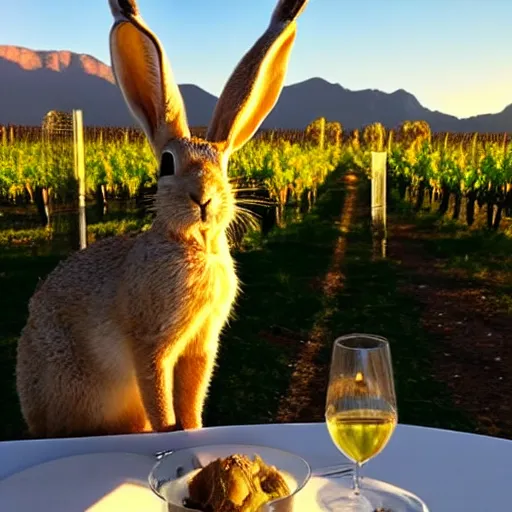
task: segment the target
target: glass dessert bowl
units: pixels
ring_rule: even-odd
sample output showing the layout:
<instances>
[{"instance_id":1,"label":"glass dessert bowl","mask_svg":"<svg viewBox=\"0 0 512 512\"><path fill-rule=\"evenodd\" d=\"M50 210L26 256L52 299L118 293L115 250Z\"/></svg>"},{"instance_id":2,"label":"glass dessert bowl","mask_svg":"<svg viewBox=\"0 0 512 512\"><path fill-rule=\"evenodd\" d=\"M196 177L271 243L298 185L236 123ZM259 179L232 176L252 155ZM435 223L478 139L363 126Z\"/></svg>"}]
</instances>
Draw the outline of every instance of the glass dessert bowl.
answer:
<instances>
[{"instance_id":1,"label":"glass dessert bowl","mask_svg":"<svg viewBox=\"0 0 512 512\"><path fill-rule=\"evenodd\" d=\"M224 510L228 506L235 512L292 512L295 496L304 488L311 476L310 465L300 456L278 449L263 446L234 444L218 444L191 448L174 451L162 457L154 466L149 476L149 485L152 490L166 505L167 512L211 511ZM206 502L211 508L204 508Z\"/></svg>"}]
</instances>

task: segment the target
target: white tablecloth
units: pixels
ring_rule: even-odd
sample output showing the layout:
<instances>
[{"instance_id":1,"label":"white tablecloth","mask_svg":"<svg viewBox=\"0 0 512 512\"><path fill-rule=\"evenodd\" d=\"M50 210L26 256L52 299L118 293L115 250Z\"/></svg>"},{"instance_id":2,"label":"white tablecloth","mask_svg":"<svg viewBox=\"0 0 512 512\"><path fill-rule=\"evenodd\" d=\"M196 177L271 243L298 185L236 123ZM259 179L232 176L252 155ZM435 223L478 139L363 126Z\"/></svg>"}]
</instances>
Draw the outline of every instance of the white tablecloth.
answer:
<instances>
[{"instance_id":1,"label":"white tablecloth","mask_svg":"<svg viewBox=\"0 0 512 512\"><path fill-rule=\"evenodd\" d=\"M432 512L498 512L512 510L512 441L482 436L428 428L399 425L385 450L365 466L364 474L393 484L413 492L424 499ZM206 428L201 430L166 434L149 434L93 438L0 442L0 479L36 464L65 456L95 452L129 452L149 454L162 450L184 448L196 445L216 443L233 443L262 444L295 452L304 457L313 468L345 462L332 443L323 423L303 424L278 424Z\"/></svg>"}]
</instances>

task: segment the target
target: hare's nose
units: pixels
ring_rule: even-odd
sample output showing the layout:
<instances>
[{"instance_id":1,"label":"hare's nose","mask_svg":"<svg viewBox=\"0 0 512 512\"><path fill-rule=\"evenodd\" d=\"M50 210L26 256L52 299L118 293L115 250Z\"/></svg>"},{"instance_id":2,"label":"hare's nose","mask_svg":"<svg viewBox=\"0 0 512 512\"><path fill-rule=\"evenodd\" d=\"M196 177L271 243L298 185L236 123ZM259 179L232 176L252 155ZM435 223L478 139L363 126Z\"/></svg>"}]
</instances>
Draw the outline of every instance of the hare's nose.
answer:
<instances>
[{"instance_id":1,"label":"hare's nose","mask_svg":"<svg viewBox=\"0 0 512 512\"><path fill-rule=\"evenodd\" d=\"M200 209L201 213L201 219L204 223L207 219L207 208L211 202L211 198L205 201L204 199L202 203L201 201L197 196L193 194L189 194L192 201L198 205Z\"/></svg>"}]
</instances>

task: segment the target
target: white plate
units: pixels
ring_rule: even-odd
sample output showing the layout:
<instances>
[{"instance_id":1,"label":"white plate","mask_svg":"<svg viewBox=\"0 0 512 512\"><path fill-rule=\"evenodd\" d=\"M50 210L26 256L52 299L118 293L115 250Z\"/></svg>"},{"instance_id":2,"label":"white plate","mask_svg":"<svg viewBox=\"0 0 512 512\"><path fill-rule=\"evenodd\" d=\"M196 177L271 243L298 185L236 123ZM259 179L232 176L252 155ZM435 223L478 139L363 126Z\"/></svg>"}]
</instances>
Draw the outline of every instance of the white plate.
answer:
<instances>
[{"instance_id":1,"label":"white plate","mask_svg":"<svg viewBox=\"0 0 512 512\"><path fill-rule=\"evenodd\" d=\"M167 510L160 499L149 489L148 476L154 466L154 457L127 453L98 453L62 458L32 467L0 481L0 512L163 512ZM293 504L283 502L274 510L287 510L295 512L339 512L335 501L351 486L350 478L312 477L298 494ZM363 494L371 493L372 505L392 508L393 512L429 512L427 506L421 499L410 493L389 484L368 478L363 478ZM202 464L215 455L223 456L209 446L192 449ZM264 447L247 447L253 452L255 448L265 461L280 467L280 461L268 456L269 452L287 453ZM182 455L190 450L179 450ZM192 465L194 459L187 457ZM230 445L237 448L241 445ZM266 451L265 457L262 450Z\"/></svg>"},{"instance_id":2,"label":"white plate","mask_svg":"<svg viewBox=\"0 0 512 512\"><path fill-rule=\"evenodd\" d=\"M396 512L429 512L425 503L414 494L387 483L368 478L362 477L362 500L356 508L349 508L338 499L351 493L352 477L330 477L312 476L307 462L300 457L291 453L265 446L235 445L224 445L210 445L178 450L166 456L156 464L149 478L150 486L169 503L168 512L184 512L192 510L182 506L183 499L188 496L188 481L193 474L213 460L237 453L253 457L256 453L268 464L272 465L283 472L283 476L291 475L292 481L290 487L293 493L290 497L274 501L261 507L260 512L371 512L381 507Z\"/></svg>"},{"instance_id":3,"label":"white plate","mask_svg":"<svg viewBox=\"0 0 512 512\"><path fill-rule=\"evenodd\" d=\"M155 462L154 457L127 453L98 453L62 458L35 466L6 478L0 482L0 511L7 512L163 512L162 502L149 488L147 478Z\"/></svg>"}]
</instances>

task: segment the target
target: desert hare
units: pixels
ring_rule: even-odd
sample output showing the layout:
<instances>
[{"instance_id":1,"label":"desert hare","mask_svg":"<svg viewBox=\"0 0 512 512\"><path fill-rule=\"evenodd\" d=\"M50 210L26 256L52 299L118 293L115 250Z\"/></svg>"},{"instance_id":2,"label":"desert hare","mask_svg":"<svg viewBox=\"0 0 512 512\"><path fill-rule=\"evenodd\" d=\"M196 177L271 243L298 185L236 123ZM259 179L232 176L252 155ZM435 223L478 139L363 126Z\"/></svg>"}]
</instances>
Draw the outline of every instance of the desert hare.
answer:
<instances>
[{"instance_id":1,"label":"desert hare","mask_svg":"<svg viewBox=\"0 0 512 512\"><path fill-rule=\"evenodd\" d=\"M279 0L267 29L236 67L218 101L205 140L191 137L182 98L161 44L143 20L134 0L109 0L114 21L110 33L110 50L114 74L128 107L144 131L159 162L158 190L155 199L156 216L150 229L135 237L115 237L98 242L63 261L35 292L29 303L29 317L18 344L16 378L22 412L32 436L44 437L112 434L201 428L204 403L216 358L219 336L230 315L239 287L226 233L237 208L227 173L228 157L251 138L276 103L281 92L296 33L296 20L308 0Z\"/></svg>"}]
</instances>

